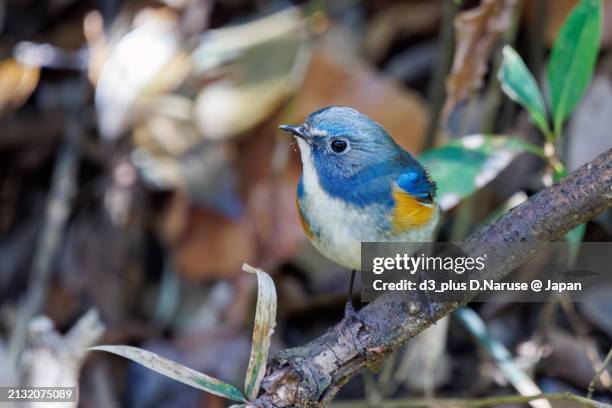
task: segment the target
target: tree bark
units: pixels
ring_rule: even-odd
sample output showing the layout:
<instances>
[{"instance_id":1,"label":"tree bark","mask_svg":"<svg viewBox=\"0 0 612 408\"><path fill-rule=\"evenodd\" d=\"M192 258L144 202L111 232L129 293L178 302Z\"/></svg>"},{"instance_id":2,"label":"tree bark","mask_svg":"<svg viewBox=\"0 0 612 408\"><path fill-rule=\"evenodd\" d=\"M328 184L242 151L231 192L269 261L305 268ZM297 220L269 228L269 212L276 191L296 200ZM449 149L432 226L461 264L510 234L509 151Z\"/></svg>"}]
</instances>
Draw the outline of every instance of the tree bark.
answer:
<instances>
[{"instance_id":1,"label":"tree bark","mask_svg":"<svg viewBox=\"0 0 612 408\"><path fill-rule=\"evenodd\" d=\"M264 393L248 405L262 407L318 407L327 405L341 387L362 368L380 361L404 345L408 340L460 306L461 303L432 303L430 310L431 316L421 310L414 298L400 292L392 292L382 296L359 311L358 318L346 321L331 328L323 335L302 347L281 351L269 364L262 385ZM470 236L458 245L472 258L487 254L486 279L500 279L521 265L529 255L536 252L543 243L559 240L567 232L612 206L612 148L556 184L541 191L491 224Z\"/></svg>"}]
</instances>

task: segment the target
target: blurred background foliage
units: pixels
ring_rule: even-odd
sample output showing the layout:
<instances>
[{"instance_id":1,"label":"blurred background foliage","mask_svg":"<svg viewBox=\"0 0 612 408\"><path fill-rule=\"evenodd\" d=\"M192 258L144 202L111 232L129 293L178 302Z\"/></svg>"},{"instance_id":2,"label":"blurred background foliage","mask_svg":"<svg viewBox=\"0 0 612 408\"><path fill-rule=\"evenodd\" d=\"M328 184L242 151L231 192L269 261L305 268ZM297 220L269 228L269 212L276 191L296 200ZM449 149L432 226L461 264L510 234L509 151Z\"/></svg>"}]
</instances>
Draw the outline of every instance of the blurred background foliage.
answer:
<instances>
[{"instance_id":1,"label":"blurred background foliage","mask_svg":"<svg viewBox=\"0 0 612 408\"><path fill-rule=\"evenodd\" d=\"M570 0L337 0L285 1L271 0L0 0L0 383L37 384L40 378L71 378L80 384L81 407L225 406L226 401L173 382L126 361L96 354L84 361L83 349L94 342L138 345L233 384L241 384L249 357L256 281L240 271L245 261L272 274L279 296L277 326L271 352L312 340L342 316L348 272L322 258L305 240L295 206L295 187L301 170L295 144L277 129L279 123L299 123L310 112L328 105L351 105L381 123L400 145L424 160L440 187L440 201L445 212L438 239L456 241L612 146L612 59L612 1ZM544 304L518 304L505 300L475 306L491 337L510 351L512 364L528 375L529 387L545 392L586 390L612 343L612 303L586 302L575 305L563 298ZM524 392L499 367L462 318L438 324L385 364L378 374L366 373L345 386L338 398L360 399L374 404L382 399L427 396L469 397ZM572 71L563 62L553 66L561 73L551 73L550 52L568 15L577 6L600 5L603 15L599 34L576 43L593 46L578 57L586 94L573 93L574 113L558 122L555 79ZM534 116L532 106L513 97L525 110L503 95L515 76L502 76L504 64L511 72L534 76L532 91L542 93L543 112ZM610 212L583 226L575 241L609 241L612 235ZM522 57L525 71L509 68L501 50L508 44ZM593 391L610 404L611 376L604 371ZM78 320L92 306L100 317ZM520 76L517 87L530 83Z\"/></svg>"}]
</instances>

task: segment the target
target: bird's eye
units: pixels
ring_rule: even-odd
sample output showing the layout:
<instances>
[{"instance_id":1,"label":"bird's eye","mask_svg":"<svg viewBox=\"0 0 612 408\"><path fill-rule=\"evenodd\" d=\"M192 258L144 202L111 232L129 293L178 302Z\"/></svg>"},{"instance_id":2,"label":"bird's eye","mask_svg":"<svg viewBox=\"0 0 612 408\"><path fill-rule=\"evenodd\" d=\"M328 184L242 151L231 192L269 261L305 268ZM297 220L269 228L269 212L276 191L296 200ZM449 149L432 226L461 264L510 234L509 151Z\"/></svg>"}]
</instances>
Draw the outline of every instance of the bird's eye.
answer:
<instances>
[{"instance_id":1,"label":"bird's eye","mask_svg":"<svg viewBox=\"0 0 612 408\"><path fill-rule=\"evenodd\" d=\"M347 149L348 145L347 141L339 139L335 140L333 140L330 145L331 148L333 152L338 153L338 154L343 152Z\"/></svg>"}]
</instances>

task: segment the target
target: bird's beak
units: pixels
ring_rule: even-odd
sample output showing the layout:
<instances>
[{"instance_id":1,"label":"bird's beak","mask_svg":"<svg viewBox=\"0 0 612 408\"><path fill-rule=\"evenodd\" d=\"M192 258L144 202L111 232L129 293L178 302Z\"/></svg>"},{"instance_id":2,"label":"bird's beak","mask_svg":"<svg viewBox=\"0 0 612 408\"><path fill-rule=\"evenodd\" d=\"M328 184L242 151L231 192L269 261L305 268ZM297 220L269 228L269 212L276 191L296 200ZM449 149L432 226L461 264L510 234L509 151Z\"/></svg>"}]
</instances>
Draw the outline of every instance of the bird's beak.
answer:
<instances>
[{"instance_id":1,"label":"bird's beak","mask_svg":"<svg viewBox=\"0 0 612 408\"><path fill-rule=\"evenodd\" d=\"M308 136L304 130L302 126L286 125L285 123L284 125L280 125L279 128L283 130L291 133L295 136L307 141L309 137Z\"/></svg>"}]
</instances>

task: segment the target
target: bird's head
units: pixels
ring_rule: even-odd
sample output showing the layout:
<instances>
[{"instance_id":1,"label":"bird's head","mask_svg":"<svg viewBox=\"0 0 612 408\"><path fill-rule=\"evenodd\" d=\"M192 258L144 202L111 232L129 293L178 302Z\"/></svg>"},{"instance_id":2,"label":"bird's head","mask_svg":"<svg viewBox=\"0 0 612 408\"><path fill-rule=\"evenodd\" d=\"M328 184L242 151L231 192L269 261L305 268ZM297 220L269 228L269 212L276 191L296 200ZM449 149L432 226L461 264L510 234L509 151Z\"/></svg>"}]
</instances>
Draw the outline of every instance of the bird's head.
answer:
<instances>
[{"instance_id":1,"label":"bird's head","mask_svg":"<svg viewBox=\"0 0 612 408\"><path fill-rule=\"evenodd\" d=\"M392 161L400 155L401 149L380 125L356 110L348 107L328 107L311 113L301 125L283 125L279 128L292 133L296 137L301 153L303 163L305 168L310 167L316 170L319 178L346 179L375 164L384 166L386 162Z\"/></svg>"}]
</instances>

